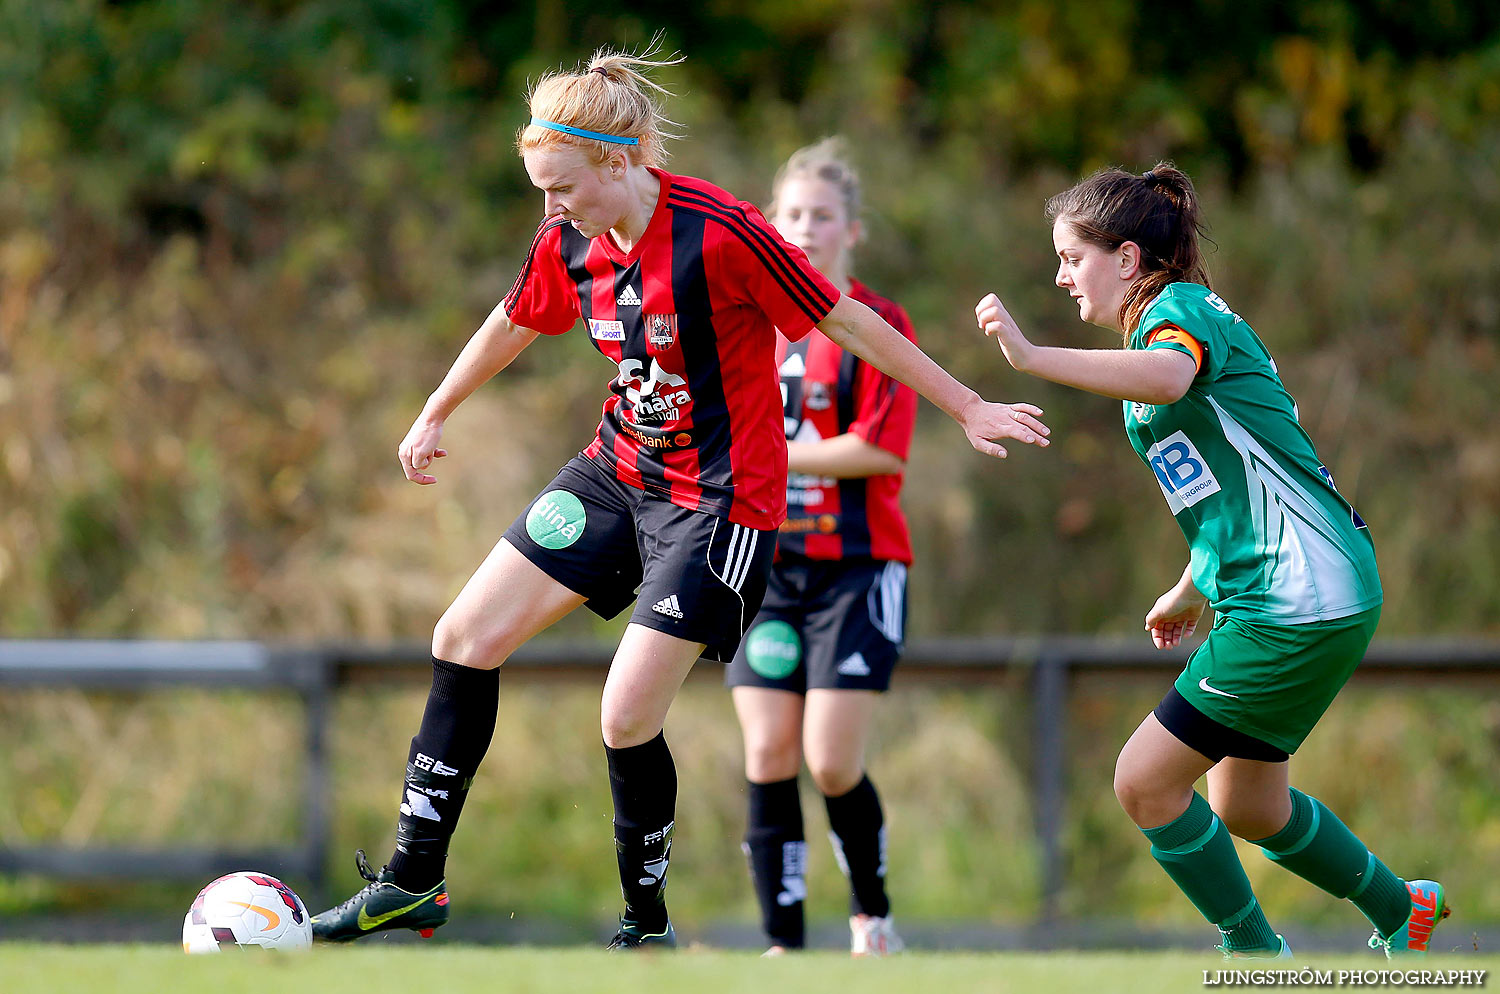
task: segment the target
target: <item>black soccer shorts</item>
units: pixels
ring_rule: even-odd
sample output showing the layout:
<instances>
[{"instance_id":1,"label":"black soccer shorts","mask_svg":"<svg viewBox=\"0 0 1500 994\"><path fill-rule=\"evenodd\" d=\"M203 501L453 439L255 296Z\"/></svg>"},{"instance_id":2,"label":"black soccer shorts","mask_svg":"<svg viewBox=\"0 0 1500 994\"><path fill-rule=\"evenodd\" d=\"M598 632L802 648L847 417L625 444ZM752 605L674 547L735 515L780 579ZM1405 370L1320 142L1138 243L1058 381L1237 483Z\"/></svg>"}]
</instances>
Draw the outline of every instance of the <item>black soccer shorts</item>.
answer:
<instances>
[{"instance_id":1,"label":"black soccer shorts","mask_svg":"<svg viewBox=\"0 0 1500 994\"><path fill-rule=\"evenodd\" d=\"M527 558L559 583L587 598L586 606L601 617L613 618L636 600L631 622L693 642L706 644L705 657L728 662L764 597L775 548L775 531L750 528L709 514L682 508L622 483L581 454L571 459L505 532L505 538Z\"/></svg>"},{"instance_id":2,"label":"black soccer shorts","mask_svg":"<svg viewBox=\"0 0 1500 994\"><path fill-rule=\"evenodd\" d=\"M778 563L773 570L764 602L726 672L726 685L763 687L805 694L808 689L887 690L903 645L906 614L906 567L903 563L865 560L824 562L799 560L794 564Z\"/></svg>"}]
</instances>

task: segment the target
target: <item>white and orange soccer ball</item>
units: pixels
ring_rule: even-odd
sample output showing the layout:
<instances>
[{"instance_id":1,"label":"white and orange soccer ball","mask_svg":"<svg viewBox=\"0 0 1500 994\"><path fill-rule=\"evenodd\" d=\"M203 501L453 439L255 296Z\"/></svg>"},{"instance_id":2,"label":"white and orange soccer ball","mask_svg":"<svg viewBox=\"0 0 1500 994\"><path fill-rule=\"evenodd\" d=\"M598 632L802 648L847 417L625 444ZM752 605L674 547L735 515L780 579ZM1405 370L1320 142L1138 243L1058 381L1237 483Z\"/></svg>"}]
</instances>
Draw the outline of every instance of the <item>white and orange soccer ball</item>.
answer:
<instances>
[{"instance_id":1,"label":"white and orange soccer ball","mask_svg":"<svg viewBox=\"0 0 1500 994\"><path fill-rule=\"evenodd\" d=\"M189 953L212 953L227 948L256 946L281 950L307 950L312 940L310 917L303 902L288 886L269 874L241 871L217 878L200 891L185 917L183 927L183 950Z\"/></svg>"}]
</instances>

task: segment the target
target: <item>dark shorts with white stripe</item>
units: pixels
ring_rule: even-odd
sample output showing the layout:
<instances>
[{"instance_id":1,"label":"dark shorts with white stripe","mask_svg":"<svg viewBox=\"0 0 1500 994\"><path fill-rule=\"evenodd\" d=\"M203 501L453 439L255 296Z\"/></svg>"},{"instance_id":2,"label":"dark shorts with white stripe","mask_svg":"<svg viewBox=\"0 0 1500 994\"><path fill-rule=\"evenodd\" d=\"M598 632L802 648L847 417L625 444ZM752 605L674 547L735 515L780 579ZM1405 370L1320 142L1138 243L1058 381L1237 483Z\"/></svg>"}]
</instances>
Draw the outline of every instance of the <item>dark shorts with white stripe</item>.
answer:
<instances>
[{"instance_id":1,"label":"dark shorts with white stripe","mask_svg":"<svg viewBox=\"0 0 1500 994\"><path fill-rule=\"evenodd\" d=\"M505 538L535 565L564 586L588 598L585 606L603 618L614 618L635 600L630 622L707 646L703 656L720 661L730 660L764 596L775 548L775 531L752 529L703 512L685 509L624 484L582 455L572 458L506 531Z\"/></svg>"},{"instance_id":2,"label":"dark shorts with white stripe","mask_svg":"<svg viewBox=\"0 0 1500 994\"><path fill-rule=\"evenodd\" d=\"M906 566L902 562L865 560L835 561L779 561L773 570L763 604L726 673L726 685L763 687L805 694L808 689L887 690L903 645L906 614Z\"/></svg>"}]
</instances>

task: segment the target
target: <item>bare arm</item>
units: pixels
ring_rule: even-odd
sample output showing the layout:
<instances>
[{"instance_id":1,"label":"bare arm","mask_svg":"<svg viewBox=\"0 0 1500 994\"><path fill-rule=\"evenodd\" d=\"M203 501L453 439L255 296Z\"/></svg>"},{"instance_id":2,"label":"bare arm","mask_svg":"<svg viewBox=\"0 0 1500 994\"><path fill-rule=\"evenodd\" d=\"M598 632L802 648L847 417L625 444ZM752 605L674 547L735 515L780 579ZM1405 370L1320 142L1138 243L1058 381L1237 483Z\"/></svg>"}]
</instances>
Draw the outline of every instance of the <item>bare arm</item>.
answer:
<instances>
[{"instance_id":1,"label":"bare arm","mask_svg":"<svg viewBox=\"0 0 1500 994\"><path fill-rule=\"evenodd\" d=\"M502 304L498 304L468 341L436 390L432 393L398 449L398 456L408 479L422 485L433 484L437 478L424 472L434 459L444 457L448 452L438 447L445 421L460 404L480 386L511 363L539 334L514 324L506 314Z\"/></svg>"},{"instance_id":2,"label":"bare arm","mask_svg":"<svg viewBox=\"0 0 1500 994\"><path fill-rule=\"evenodd\" d=\"M895 474L904 472L905 462L894 454L869 442L857 434L851 432L814 442L788 442L788 472L843 479Z\"/></svg>"},{"instance_id":3,"label":"bare arm","mask_svg":"<svg viewBox=\"0 0 1500 994\"><path fill-rule=\"evenodd\" d=\"M1145 618L1145 630L1150 632L1156 647L1165 649L1174 647L1193 634L1207 605L1207 599L1193 582L1190 563L1173 588L1159 597Z\"/></svg>"},{"instance_id":4,"label":"bare arm","mask_svg":"<svg viewBox=\"0 0 1500 994\"><path fill-rule=\"evenodd\" d=\"M836 344L917 391L959 423L973 446L981 452L1003 458L1007 455L1005 448L992 440L1008 438L1045 447L1050 430L1037 418L1043 411L1029 404L990 404L951 375L866 306L845 294L817 327Z\"/></svg>"},{"instance_id":5,"label":"bare arm","mask_svg":"<svg viewBox=\"0 0 1500 994\"><path fill-rule=\"evenodd\" d=\"M1038 377L1112 398L1156 405L1171 404L1185 395L1197 373L1197 366L1191 356L1173 349L1137 350L1115 349L1079 349L1039 346L1030 342L994 294L989 294L975 307L979 326L999 343L1006 358L1015 369Z\"/></svg>"}]
</instances>

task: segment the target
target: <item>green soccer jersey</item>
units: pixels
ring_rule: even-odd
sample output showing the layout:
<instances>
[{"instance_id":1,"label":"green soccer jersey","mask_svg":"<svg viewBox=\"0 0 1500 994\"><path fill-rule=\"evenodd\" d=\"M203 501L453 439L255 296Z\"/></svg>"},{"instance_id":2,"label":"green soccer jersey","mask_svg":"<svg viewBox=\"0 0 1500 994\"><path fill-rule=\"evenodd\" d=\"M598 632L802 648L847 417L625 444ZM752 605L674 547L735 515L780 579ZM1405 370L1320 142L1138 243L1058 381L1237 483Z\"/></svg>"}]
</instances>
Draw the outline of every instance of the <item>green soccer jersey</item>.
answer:
<instances>
[{"instance_id":1,"label":"green soccer jersey","mask_svg":"<svg viewBox=\"0 0 1500 994\"><path fill-rule=\"evenodd\" d=\"M1174 404L1158 405L1124 402L1125 425L1133 447L1154 473L1169 507L1189 542L1192 580L1218 613L1285 626L1342 618L1379 606L1382 596L1372 543L1365 523L1341 496L1298 421L1295 403L1281 381L1274 361L1254 331L1215 294L1201 284L1176 283L1167 287L1147 308L1127 347L1133 349L1170 348L1196 357L1194 343L1202 347L1200 369L1188 392ZM1188 340L1163 325L1186 331Z\"/></svg>"}]
</instances>

